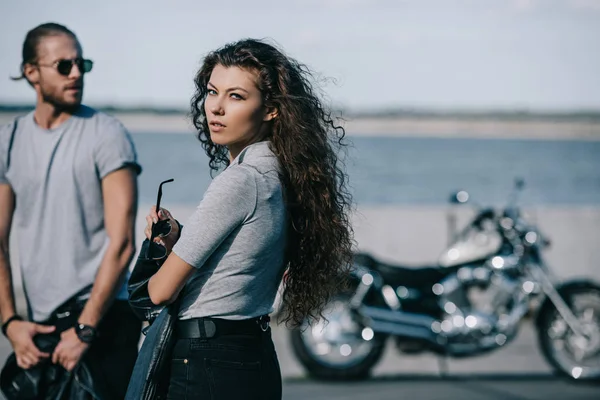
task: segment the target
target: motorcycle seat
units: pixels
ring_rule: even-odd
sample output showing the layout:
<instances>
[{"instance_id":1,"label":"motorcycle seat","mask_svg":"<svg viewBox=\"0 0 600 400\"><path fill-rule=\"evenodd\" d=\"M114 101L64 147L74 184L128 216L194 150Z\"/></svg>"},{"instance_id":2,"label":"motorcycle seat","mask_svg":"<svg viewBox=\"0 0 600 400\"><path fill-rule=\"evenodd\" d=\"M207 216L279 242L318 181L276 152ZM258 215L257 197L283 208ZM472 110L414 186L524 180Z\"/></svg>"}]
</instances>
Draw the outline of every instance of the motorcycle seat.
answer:
<instances>
[{"instance_id":1,"label":"motorcycle seat","mask_svg":"<svg viewBox=\"0 0 600 400\"><path fill-rule=\"evenodd\" d=\"M436 266L411 266L391 264L380 261L369 255L363 254L357 254L355 257L355 263L362 265L378 272L386 283L395 286L401 286L417 288L421 288L431 286L445 277L449 273L448 269L443 269Z\"/></svg>"}]
</instances>

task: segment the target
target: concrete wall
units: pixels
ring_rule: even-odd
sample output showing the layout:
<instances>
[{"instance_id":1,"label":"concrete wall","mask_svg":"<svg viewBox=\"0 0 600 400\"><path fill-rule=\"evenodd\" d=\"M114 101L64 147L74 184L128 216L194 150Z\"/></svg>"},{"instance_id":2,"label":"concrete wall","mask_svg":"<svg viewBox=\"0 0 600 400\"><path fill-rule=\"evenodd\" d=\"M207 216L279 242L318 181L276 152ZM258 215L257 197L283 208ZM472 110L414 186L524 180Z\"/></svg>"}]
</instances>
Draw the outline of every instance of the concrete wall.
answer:
<instances>
[{"instance_id":1,"label":"concrete wall","mask_svg":"<svg viewBox=\"0 0 600 400\"><path fill-rule=\"evenodd\" d=\"M411 264L434 263L447 244L446 208L414 207L395 207L385 208L373 208L359 209L355 221L355 236L360 249L371 252L389 262L403 262ZM580 207L574 208L546 207L524 210L527 219L537 225L540 230L552 243L545 253L546 260L554 272L560 277L565 278L579 276L588 276L600 281L600 207ZM458 225L464 224L473 213L470 209L461 209L458 214Z\"/></svg>"}]
</instances>

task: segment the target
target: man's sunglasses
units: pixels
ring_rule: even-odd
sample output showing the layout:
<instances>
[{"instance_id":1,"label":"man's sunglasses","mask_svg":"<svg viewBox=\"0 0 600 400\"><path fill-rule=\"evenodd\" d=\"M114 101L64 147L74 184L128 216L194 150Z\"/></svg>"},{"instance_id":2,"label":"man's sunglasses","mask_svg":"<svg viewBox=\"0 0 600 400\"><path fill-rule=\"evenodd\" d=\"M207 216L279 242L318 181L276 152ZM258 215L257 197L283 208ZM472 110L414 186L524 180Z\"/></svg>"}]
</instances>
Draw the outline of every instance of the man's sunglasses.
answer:
<instances>
[{"instance_id":1,"label":"man's sunglasses","mask_svg":"<svg viewBox=\"0 0 600 400\"><path fill-rule=\"evenodd\" d=\"M59 74L66 76L70 75L73 65L76 64L81 74L87 73L91 71L93 67L93 61L88 59L77 58L73 59L65 59L59 60L49 65L37 64L40 66L55 67Z\"/></svg>"},{"instance_id":2,"label":"man's sunglasses","mask_svg":"<svg viewBox=\"0 0 600 400\"><path fill-rule=\"evenodd\" d=\"M156 223L153 223L151 230L151 235L148 246L146 249L146 258L149 259L159 260L164 258L167 254L167 249L163 246L153 241L159 235L167 236L171 232L172 228L170 222L167 220L160 220ZM162 185L174 181L174 178L161 182L159 186L156 204L156 212L159 213L162 194Z\"/></svg>"}]
</instances>

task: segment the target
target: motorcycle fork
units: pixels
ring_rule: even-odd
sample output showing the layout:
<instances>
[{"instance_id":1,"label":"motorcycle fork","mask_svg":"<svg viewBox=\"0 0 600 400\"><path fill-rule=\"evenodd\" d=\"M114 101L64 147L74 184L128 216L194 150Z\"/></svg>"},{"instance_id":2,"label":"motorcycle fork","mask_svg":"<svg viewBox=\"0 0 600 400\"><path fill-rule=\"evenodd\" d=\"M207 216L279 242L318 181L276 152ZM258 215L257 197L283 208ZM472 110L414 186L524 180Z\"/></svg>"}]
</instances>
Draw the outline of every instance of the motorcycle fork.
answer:
<instances>
[{"instance_id":1,"label":"motorcycle fork","mask_svg":"<svg viewBox=\"0 0 600 400\"><path fill-rule=\"evenodd\" d=\"M530 272L537 281L541 283L544 292L556 308L558 312L565 321L571 330L578 336L585 336L582 330L579 322L568 305L555 288L552 282L545 272L540 268L531 268Z\"/></svg>"},{"instance_id":2,"label":"motorcycle fork","mask_svg":"<svg viewBox=\"0 0 600 400\"><path fill-rule=\"evenodd\" d=\"M361 276L359 284L350 300L350 304L351 308L356 309L360 308L363 303L363 301L368 292L374 284L374 276L370 272L366 272Z\"/></svg>"}]
</instances>

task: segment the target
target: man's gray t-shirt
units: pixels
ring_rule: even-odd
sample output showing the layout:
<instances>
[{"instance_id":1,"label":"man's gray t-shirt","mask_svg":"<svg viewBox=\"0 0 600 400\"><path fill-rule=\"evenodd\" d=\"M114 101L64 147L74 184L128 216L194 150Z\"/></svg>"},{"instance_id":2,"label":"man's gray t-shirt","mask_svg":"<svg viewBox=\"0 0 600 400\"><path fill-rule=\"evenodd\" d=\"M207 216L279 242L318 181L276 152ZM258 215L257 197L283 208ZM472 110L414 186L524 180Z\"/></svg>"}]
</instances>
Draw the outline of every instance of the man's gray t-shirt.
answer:
<instances>
[{"instance_id":1,"label":"man's gray t-shirt","mask_svg":"<svg viewBox=\"0 0 600 400\"><path fill-rule=\"evenodd\" d=\"M257 317L271 312L276 294L284 269L287 220L282 187L279 175L280 167L277 159L270 149L268 142L259 142L246 147L232 163L212 181L197 209L185 224L180 238L172 251L187 263L197 268L181 293L182 298L179 315L180 319L203 317L215 317L236 320Z\"/></svg>"},{"instance_id":2,"label":"man's gray t-shirt","mask_svg":"<svg viewBox=\"0 0 600 400\"><path fill-rule=\"evenodd\" d=\"M25 291L32 319L36 321L42 321L49 317L53 310L80 290L93 283L108 244L108 239L105 229L101 180L111 172L129 166L140 172L133 143L128 133L120 122L112 117L82 105L79 111L56 129L48 130L40 128L33 118L33 112L17 119L17 128L11 141L14 123L0 127L0 184L9 184L15 193L16 205L12 230L16 230L18 246L18 257ZM126 285L117 294L118 299L127 299Z\"/></svg>"}]
</instances>

